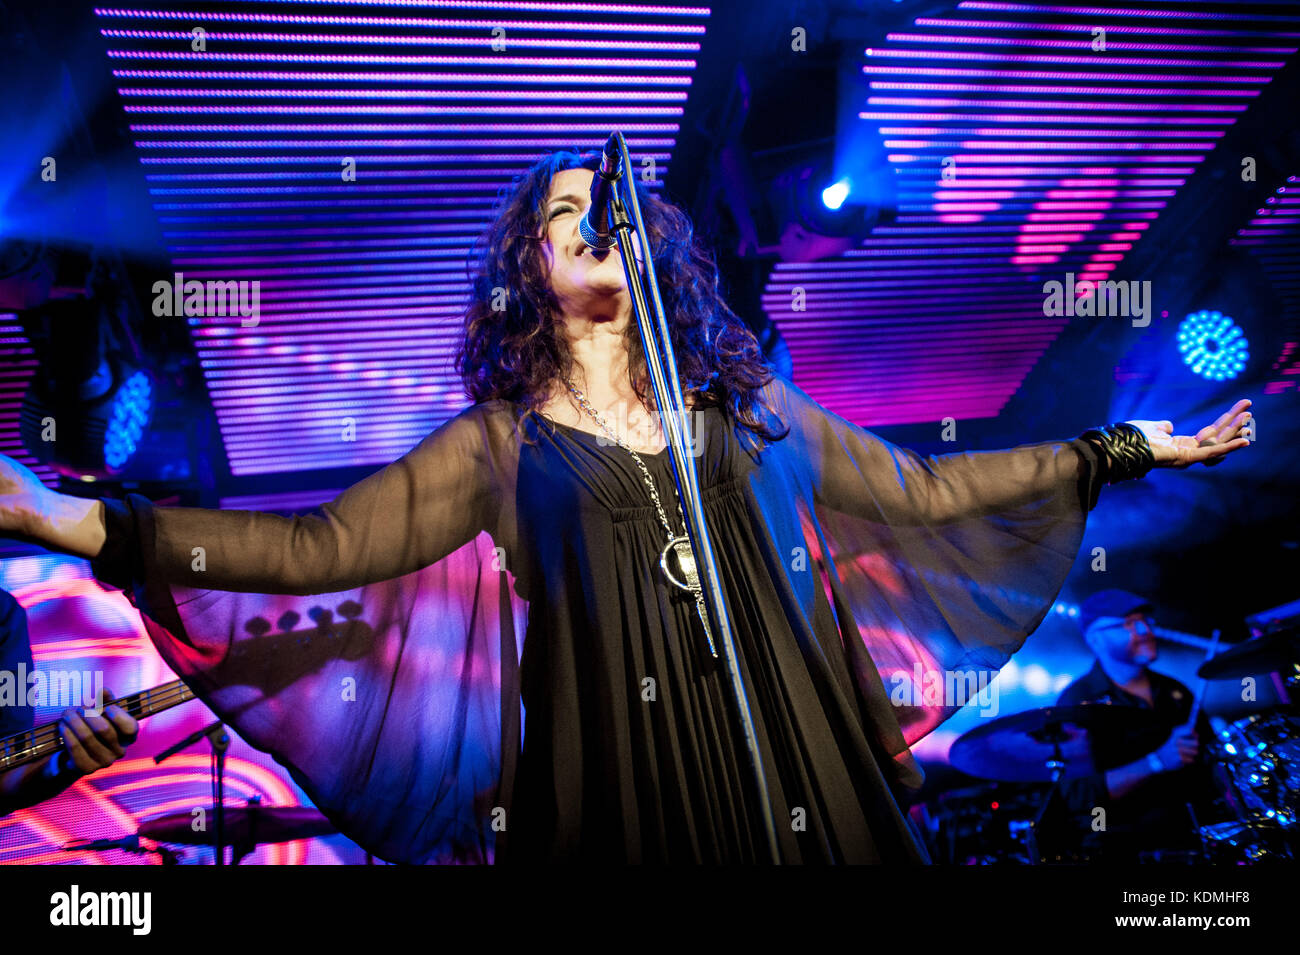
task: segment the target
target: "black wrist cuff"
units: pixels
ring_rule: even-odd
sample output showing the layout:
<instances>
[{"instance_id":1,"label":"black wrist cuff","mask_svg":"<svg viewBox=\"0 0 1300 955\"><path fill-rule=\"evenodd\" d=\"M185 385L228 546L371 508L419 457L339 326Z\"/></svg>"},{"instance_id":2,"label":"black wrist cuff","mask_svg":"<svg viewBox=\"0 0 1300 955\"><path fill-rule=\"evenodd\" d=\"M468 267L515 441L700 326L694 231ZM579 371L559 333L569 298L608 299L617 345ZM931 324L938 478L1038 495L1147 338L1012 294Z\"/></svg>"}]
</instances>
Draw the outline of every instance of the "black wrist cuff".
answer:
<instances>
[{"instance_id":1,"label":"black wrist cuff","mask_svg":"<svg viewBox=\"0 0 1300 955\"><path fill-rule=\"evenodd\" d=\"M1094 444L1102 453L1103 481L1107 484L1144 477L1154 465L1154 456L1149 443L1142 431L1131 424L1121 422L1099 428L1087 429L1080 437Z\"/></svg>"},{"instance_id":2,"label":"black wrist cuff","mask_svg":"<svg viewBox=\"0 0 1300 955\"><path fill-rule=\"evenodd\" d=\"M98 555L90 560L91 573L99 580L129 593L137 571L133 560L135 531L132 513L129 502L102 497L105 511L104 515L106 536L103 548Z\"/></svg>"}]
</instances>

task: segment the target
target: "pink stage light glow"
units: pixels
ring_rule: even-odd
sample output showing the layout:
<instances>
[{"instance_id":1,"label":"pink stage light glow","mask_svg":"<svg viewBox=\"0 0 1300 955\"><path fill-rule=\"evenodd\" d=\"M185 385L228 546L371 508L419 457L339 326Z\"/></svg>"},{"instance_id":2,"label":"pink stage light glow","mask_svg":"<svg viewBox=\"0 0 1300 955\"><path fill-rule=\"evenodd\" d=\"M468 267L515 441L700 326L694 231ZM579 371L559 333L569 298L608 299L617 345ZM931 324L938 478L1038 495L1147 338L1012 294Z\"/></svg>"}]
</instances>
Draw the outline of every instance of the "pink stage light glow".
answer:
<instances>
[{"instance_id":1,"label":"pink stage light glow","mask_svg":"<svg viewBox=\"0 0 1300 955\"><path fill-rule=\"evenodd\" d=\"M390 463L467 403L450 361L466 295L465 260L503 187L548 149L597 149L615 127L624 132L635 158L656 163L648 187L660 188L671 163L711 10L698 5L481 0L311 4L220 0L194 5L151 0L126 6L101 5L94 10L173 266L195 279L258 280L264 292L256 335L220 317L188 319L234 476ZM364 408L387 408L354 443L337 441L337 417ZM266 440L264 410L293 442ZM193 26L205 28L208 50L190 50ZM355 182L340 176L343 159L355 164ZM495 28L505 29L505 50L493 46Z\"/></svg>"},{"instance_id":2,"label":"pink stage light glow","mask_svg":"<svg viewBox=\"0 0 1300 955\"><path fill-rule=\"evenodd\" d=\"M769 281L763 304L787 338L800 387L843 416L868 427L996 415L1065 324L1044 323L1041 284L1070 272L1094 279L1122 276L1122 262L1146 229L1300 45L1300 15L1269 16L1219 3L1166 0L1125 8L964 0L949 15L921 17L862 53L863 92L856 115L881 137L897 176L897 215L829 269L826 262L778 264ZM935 362L941 340L956 331L965 347ZM1270 220L1264 214L1238 241L1255 242ZM799 287L807 298L804 311L791 311L790 294ZM1090 48L1098 27L1107 30L1105 51Z\"/></svg>"}]
</instances>

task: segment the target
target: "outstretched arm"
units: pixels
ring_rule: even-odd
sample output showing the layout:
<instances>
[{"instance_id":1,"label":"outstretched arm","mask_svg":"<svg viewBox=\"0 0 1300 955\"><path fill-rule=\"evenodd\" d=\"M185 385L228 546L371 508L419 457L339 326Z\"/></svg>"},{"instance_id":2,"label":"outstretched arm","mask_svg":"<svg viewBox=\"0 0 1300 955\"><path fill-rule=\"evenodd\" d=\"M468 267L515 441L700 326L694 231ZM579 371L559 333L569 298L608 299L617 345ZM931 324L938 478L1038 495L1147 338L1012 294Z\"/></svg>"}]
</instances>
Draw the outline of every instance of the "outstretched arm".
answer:
<instances>
[{"instance_id":1,"label":"outstretched arm","mask_svg":"<svg viewBox=\"0 0 1300 955\"><path fill-rule=\"evenodd\" d=\"M791 382L778 377L768 387L783 420L791 426L791 437L801 445L797 452L809 463L816 501L843 514L892 525L936 525L991 514L1038 500L1064 486L1077 486L1085 510L1096 497L1095 468L1086 467L1096 459L1091 445L1078 440L1035 444L1004 451L962 452L924 457L909 449L894 444L820 406Z\"/></svg>"},{"instance_id":2,"label":"outstretched arm","mask_svg":"<svg viewBox=\"0 0 1300 955\"><path fill-rule=\"evenodd\" d=\"M787 380L778 377L765 389L811 466L813 487L818 502L843 513L896 525L939 524L989 514L1034 502L1066 483L1077 483L1085 509L1095 504L1100 470L1095 465L1101 452L1093 443L1079 439L1029 444L1003 451L961 452L926 457L891 443L827 410ZM1223 456L1248 445L1250 429L1249 401L1243 400L1194 437L1173 436L1170 422L1133 421L1150 442L1156 466L1182 468L1198 462L1217 463Z\"/></svg>"},{"instance_id":3,"label":"outstretched arm","mask_svg":"<svg viewBox=\"0 0 1300 955\"><path fill-rule=\"evenodd\" d=\"M441 559L494 523L496 502L486 470L486 427L479 405L446 422L401 458L343 492L316 513L288 518L256 511L149 506L138 546L149 551L146 565L172 583L199 588L261 593L306 594L338 591L410 573ZM128 519L131 502L77 499L48 490L24 466L0 455L0 533L29 538L51 548L90 558L101 557L112 521Z\"/></svg>"}]
</instances>

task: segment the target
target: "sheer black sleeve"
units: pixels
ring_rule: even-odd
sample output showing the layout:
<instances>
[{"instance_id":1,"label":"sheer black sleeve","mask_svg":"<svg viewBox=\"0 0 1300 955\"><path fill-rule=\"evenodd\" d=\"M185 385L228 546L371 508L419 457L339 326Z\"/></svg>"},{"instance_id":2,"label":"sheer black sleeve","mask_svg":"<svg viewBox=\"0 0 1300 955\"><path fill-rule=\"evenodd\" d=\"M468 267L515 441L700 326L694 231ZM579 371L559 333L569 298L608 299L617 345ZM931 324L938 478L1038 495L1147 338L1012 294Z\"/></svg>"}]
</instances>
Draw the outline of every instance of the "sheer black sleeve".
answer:
<instances>
[{"instance_id":1,"label":"sheer black sleeve","mask_svg":"<svg viewBox=\"0 0 1300 955\"><path fill-rule=\"evenodd\" d=\"M802 534L831 601L865 706L887 752L903 764L902 778L908 787L920 782L907 749L980 693L992 695L980 708L987 716L997 712L996 674L1044 619L1061 590L1079 552L1088 511L1096 504L1099 486L1096 451L1084 440L1031 443L1003 451L951 453L926 457L893 444L829 411L779 375L763 391L764 402L791 430L786 439L774 443L804 514ZM771 509L780 495L793 492L772 481Z\"/></svg>"},{"instance_id":2,"label":"sheer black sleeve","mask_svg":"<svg viewBox=\"0 0 1300 955\"><path fill-rule=\"evenodd\" d=\"M310 515L288 517L252 511L156 506L139 494L106 503L107 542L91 564L97 578L124 589L163 659L228 726L285 766L316 807L355 841L384 860L415 863L492 861L495 839L494 823L507 804L522 731L518 663L529 608L510 570L518 451L503 403L487 402L468 409L442 425L403 457L348 489Z\"/></svg>"},{"instance_id":3,"label":"sheer black sleeve","mask_svg":"<svg viewBox=\"0 0 1300 955\"><path fill-rule=\"evenodd\" d=\"M482 531L496 532L499 498L494 494L481 406L475 406L446 422L401 458L339 494L315 513L290 517L255 511L155 506L139 495L128 495L125 501L104 500L107 537L103 551L92 561L92 570L99 579L125 590L147 572L170 584L237 592L300 595L334 592L408 574L443 558Z\"/></svg>"},{"instance_id":4,"label":"sheer black sleeve","mask_svg":"<svg viewBox=\"0 0 1300 955\"><path fill-rule=\"evenodd\" d=\"M940 524L993 514L1029 503L1065 485L1077 485L1080 506L1085 512L1096 505L1100 488L1095 447L1082 439L1028 444L1002 451L961 452L925 457L887 441L820 406L790 382L777 377L770 388L771 397L784 411L784 417L797 423L795 437L810 464L816 501L844 514L893 525Z\"/></svg>"}]
</instances>

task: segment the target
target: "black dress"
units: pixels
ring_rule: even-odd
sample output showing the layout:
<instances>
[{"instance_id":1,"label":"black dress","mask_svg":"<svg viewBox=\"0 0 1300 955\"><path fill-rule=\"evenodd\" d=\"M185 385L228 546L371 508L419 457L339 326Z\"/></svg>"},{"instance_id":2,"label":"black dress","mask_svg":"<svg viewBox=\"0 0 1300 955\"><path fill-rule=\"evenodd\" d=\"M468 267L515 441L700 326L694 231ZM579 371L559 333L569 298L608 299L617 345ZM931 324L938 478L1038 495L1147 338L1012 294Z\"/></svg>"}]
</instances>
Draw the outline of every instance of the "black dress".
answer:
<instances>
[{"instance_id":1,"label":"black dress","mask_svg":"<svg viewBox=\"0 0 1300 955\"><path fill-rule=\"evenodd\" d=\"M290 519L254 512L155 507L138 495L108 505L109 542L93 566L98 577L126 588L165 659L240 734L281 761L325 814L368 850L393 861L747 862L766 859L766 845L721 660L711 658L692 598L664 580L657 561L667 538L640 471L625 449L498 401L473 406L437 430L407 455L310 514ZM907 747L956 710L959 701L919 692L925 675L1000 668L1047 613L1073 561L1097 490L1092 446L1076 440L922 459L832 415L780 377L762 391L764 405L791 433L764 446L714 406L696 415L697 467L785 862L926 862L898 800L922 780ZM674 528L681 528L667 452L643 455Z\"/></svg>"}]
</instances>

